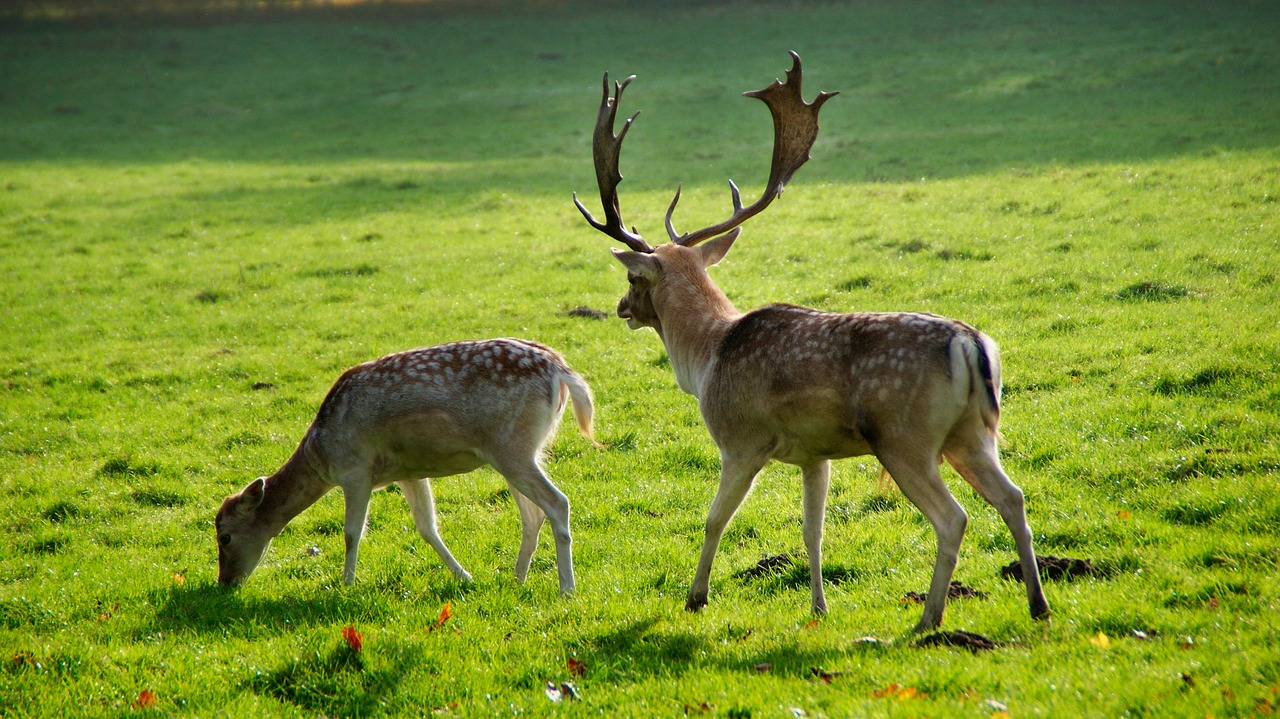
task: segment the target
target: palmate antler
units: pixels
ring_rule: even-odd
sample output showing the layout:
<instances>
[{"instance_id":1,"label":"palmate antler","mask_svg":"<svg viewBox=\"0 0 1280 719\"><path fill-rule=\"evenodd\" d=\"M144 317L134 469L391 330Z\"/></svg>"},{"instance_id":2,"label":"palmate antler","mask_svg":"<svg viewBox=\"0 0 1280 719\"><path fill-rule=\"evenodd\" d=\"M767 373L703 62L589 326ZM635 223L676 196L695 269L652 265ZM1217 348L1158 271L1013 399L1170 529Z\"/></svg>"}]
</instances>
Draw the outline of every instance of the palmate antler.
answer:
<instances>
[{"instance_id":1,"label":"palmate antler","mask_svg":"<svg viewBox=\"0 0 1280 719\"><path fill-rule=\"evenodd\" d=\"M769 178L761 197L749 206L742 206L739 188L729 180L734 211L726 221L684 234L677 233L671 218L680 197L679 188L666 213L665 224L671 242L687 247L728 232L763 210L780 194L791 177L809 158L809 153L818 133L817 117L821 106L836 92L820 92L812 103L806 103L801 96L802 69L800 57L792 51L793 67L786 72L786 82L776 81L763 89L743 94L761 99L768 105L773 118L775 138ZM620 214L617 187L622 178L618 169L621 144L638 112L626 120L621 132L614 136L613 129L622 92L634 76L617 83L611 98L607 72L604 77L604 91L593 138L593 156L605 219L604 223L596 220L574 194L575 205L593 227L639 252L651 253L653 249L633 227L628 232Z\"/></svg>"}]
</instances>

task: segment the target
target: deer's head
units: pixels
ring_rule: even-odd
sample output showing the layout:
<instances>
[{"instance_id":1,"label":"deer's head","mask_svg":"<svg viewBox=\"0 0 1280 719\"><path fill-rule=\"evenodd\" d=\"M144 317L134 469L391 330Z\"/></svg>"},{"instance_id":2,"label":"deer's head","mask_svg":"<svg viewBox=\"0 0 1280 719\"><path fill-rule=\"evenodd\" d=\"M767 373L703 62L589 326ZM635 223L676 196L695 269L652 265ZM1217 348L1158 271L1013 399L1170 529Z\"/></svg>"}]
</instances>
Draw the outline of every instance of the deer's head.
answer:
<instances>
[{"instance_id":1,"label":"deer's head","mask_svg":"<svg viewBox=\"0 0 1280 719\"><path fill-rule=\"evenodd\" d=\"M215 526L218 546L219 584L226 586L235 586L247 579L261 561L273 537L269 523L259 516L265 489L264 478L258 478L246 486L244 490L225 499L215 518Z\"/></svg>"},{"instance_id":2,"label":"deer's head","mask_svg":"<svg viewBox=\"0 0 1280 719\"><path fill-rule=\"evenodd\" d=\"M681 304L681 293L697 291L700 285L712 283L705 269L721 260L732 245L743 222L766 208L782 191L794 172L807 161L818 131L817 116L822 104L837 93L820 92L812 103L804 102L801 95L802 68L799 56L792 51L793 67L786 74L786 83L777 81L760 90L743 94L764 100L773 117L775 138L769 179L759 200L744 208L737 185L729 181L734 213L723 222L684 234L676 231L671 217L680 198L679 188L666 212L665 225L670 241L654 249L633 226L629 231L621 217L617 189L622 177L618 169L621 144L638 112L627 119L620 133L613 134L621 94L635 76L614 83L612 96L607 72L604 76L602 99L593 136L593 158L605 219L599 222L574 195L574 203L591 226L629 247L627 251L614 250L615 257L627 268L630 288L618 305L617 313L634 329L645 326L661 330L661 311L664 306Z\"/></svg>"}]
</instances>

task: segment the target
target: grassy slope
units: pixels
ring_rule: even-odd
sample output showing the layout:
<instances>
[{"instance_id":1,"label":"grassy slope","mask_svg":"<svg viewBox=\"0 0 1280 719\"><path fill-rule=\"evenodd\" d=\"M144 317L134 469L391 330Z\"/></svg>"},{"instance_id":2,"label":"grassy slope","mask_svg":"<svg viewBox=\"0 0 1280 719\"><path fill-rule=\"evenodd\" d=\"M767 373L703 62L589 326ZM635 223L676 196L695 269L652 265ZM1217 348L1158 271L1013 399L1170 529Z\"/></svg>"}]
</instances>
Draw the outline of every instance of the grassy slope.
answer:
<instances>
[{"instance_id":1,"label":"grassy slope","mask_svg":"<svg viewBox=\"0 0 1280 719\"><path fill-rule=\"evenodd\" d=\"M0 692L9 715L119 714L150 689L163 712L411 715L454 704L453 713L783 715L990 716L1001 702L1013 714L1250 714L1278 704L1277 615L1280 315L1276 198L1280 196L1278 20L1265 4L869 4L696 10L603 17L464 18L385 25L288 24L195 29L32 31L0 42L0 292L6 314L0 353ZM571 190L592 196L588 140L602 70L640 75L626 102L643 112L623 159L625 213L652 236L674 183L685 182L681 226L711 223L727 208L726 176L757 192L771 142L764 109L735 95L782 74L789 48L805 57L807 93L836 88L814 156L781 201L755 221L715 276L741 308L784 300L831 309L917 309L957 316L987 329L1004 347L1006 466L1025 490L1040 553L1087 557L1115 571L1111 579L1051 584L1052 624L1030 622L1020 588L997 577L1013 550L996 514L958 485L972 518L957 577L989 596L951 603L945 623L1007 643L989 654L913 649L905 633L919 613L899 597L927 586L933 534L913 507L875 489L872 461L841 462L834 476L827 545L832 616L812 626L802 571L749 583L731 577L766 554L801 551L797 472L769 467L724 540L706 613L680 611L719 462L691 399L678 392L655 335L564 315L575 304L610 309L625 284L603 238L587 230L567 200ZM461 337L525 335L555 345L594 384L603 453L566 429L551 451L550 473L573 499L580 595L557 599L547 539L524 588L510 581L519 520L491 471L437 482L444 535L478 583L460 588L416 537L399 497L377 496L356 587L340 589L341 499L332 495L289 527L242 592L215 590L211 518L219 498L284 460L340 369L386 352ZM570 679L567 658L586 661L581 704L551 704L542 684ZM359 659L337 650L349 623L365 634ZM457 612L443 632L425 632L447 600ZM919 693L874 694L896 683ZM825 684L813 668L844 673Z\"/></svg>"}]
</instances>

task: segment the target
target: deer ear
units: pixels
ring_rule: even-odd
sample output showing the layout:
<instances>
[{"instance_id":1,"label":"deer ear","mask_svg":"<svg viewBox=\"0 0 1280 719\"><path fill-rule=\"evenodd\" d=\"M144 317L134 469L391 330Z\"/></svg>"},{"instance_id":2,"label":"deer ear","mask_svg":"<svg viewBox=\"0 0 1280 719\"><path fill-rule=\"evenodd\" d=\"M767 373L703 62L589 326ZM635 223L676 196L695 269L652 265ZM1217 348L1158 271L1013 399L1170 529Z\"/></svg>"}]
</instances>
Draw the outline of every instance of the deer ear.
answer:
<instances>
[{"instance_id":1,"label":"deer ear","mask_svg":"<svg viewBox=\"0 0 1280 719\"><path fill-rule=\"evenodd\" d=\"M698 250L704 268L717 264L727 254L740 232L740 228L736 228L730 232L698 246Z\"/></svg>"},{"instance_id":2,"label":"deer ear","mask_svg":"<svg viewBox=\"0 0 1280 719\"><path fill-rule=\"evenodd\" d=\"M263 499L265 487L264 479L260 477L248 484L241 494L241 500L239 510L245 512L254 510L260 505Z\"/></svg>"},{"instance_id":3,"label":"deer ear","mask_svg":"<svg viewBox=\"0 0 1280 719\"><path fill-rule=\"evenodd\" d=\"M656 277L657 271L657 263L651 254L620 250L615 248L611 250L614 256L628 269L629 273L641 276L652 283Z\"/></svg>"}]
</instances>

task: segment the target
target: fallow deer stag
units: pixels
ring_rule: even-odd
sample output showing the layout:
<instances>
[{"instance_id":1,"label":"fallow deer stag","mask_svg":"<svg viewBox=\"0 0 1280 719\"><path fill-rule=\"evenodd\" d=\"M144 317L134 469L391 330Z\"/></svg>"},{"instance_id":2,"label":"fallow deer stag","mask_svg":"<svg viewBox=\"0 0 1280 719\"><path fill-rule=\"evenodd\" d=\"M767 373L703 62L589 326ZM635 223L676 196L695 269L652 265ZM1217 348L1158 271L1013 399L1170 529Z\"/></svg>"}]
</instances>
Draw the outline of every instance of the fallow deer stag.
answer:
<instances>
[{"instance_id":1,"label":"fallow deer stag","mask_svg":"<svg viewBox=\"0 0 1280 719\"><path fill-rule=\"evenodd\" d=\"M740 314L705 271L724 257L739 233L738 225L770 204L806 159L818 132L818 110L834 93L819 93L811 104L801 99L801 59L794 53L787 79L746 95L764 100L773 116L775 139L769 179L760 199L744 208L737 187L730 181L733 211L727 221L680 235L671 222L680 191L665 212L669 243L652 248L635 228L627 229L620 212L617 192L620 145L635 116L613 134L620 95L634 76L615 84L611 98L607 73L593 140L593 157L605 218L600 222L574 197L575 204L593 227L630 248L613 252L627 269L630 288L616 310L631 328L653 327L664 344L680 388L694 396L722 459L720 483L707 517L704 542L685 608L694 612L707 603L711 567L723 532L764 465L772 459L801 467L803 478L803 535L809 562L813 612L825 614L821 546L830 460L873 453L909 499L931 521L939 544L932 580L917 631L939 627L967 518L939 475L938 462L942 456L999 512L1015 539L1032 617L1045 617L1049 612L1039 579L1022 493L1001 470L997 449L1001 365L995 342L963 322L920 313L829 313L782 303Z\"/></svg>"},{"instance_id":2,"label":"fallow deer stag","mask_svg":"<svg viewBox=\"0 0 1280 719\"><path fill-rule=\"evenodd\" d=\"M333 385L296 451L276 473L249 483L241 492L226 498L216 516L220 584L235 585L247 578L259 564L273 538L296 516L333 488L342 487L345 503L345 584L353 584L359 546L365 529L371 493L394 482L402 489L419 533L461 581L472 578L452 555L439 535L430 478L464 473L488 464L504 475L521 516L522 537L515 568L516 581L524 582L544 519L551 520L561 593L574 591L568 500L539 467L540 452L560 422L567 397L571 399L578 427L592 442L592 396L588 386L555 351L536 343L511 338L454 343L397 353L349 369Z\"/></svg>"}]
</instances>

